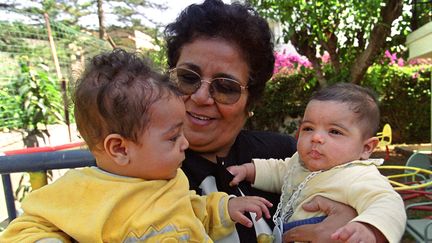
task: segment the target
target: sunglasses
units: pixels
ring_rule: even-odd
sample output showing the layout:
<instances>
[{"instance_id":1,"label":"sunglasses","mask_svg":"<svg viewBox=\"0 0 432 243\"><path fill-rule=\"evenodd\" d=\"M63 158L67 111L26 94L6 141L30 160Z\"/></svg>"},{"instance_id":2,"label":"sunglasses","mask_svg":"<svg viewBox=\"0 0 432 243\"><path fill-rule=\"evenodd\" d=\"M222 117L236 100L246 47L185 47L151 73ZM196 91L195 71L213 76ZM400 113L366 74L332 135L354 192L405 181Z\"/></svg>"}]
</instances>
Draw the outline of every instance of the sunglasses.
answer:
<instances>
[{"instance_id":1,"label":"sunglasses","mask_svg":"<svg viewBox=\"0 0 432 243\"><path fill-rule=\"evenodd\" d=\"M170 80L176 84L180 92L184 95L192 95L201 87L202 83L209 83L209 91L212 98L217 102L223 104L232 104L236 103L239 99L241 95L242 91L247 89L247 86L243 86L237 81L233 79L220 77L209 80L203 80L199 74L194 71L184 68L174 68L169 71L170 76Z\"/></svg>"}]
</instances>

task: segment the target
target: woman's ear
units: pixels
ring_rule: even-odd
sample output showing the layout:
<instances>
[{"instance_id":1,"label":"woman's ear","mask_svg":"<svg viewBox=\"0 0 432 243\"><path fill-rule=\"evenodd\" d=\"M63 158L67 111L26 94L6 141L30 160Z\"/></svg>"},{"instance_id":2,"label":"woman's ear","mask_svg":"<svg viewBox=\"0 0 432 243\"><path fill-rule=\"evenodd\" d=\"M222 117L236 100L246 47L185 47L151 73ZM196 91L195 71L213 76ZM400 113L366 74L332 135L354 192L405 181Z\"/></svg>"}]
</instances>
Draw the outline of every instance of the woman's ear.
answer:
<instances>
[{"instance_id":1,"label":"woman's ear","mask_svg":"<svg viewBox=\"0 0 432 243\"><path fill-rule=\"evenodd\" d=\"M118 165L123 166L127 165L130 161L128 153L127 142L125 138L118 134L110 134L105 138L104 143L104 148L108 156Z\"/></svg>"},{"instance_id":2,"label":"woman's ear","mask_svg":"<svg viewBox=\"0 0 432 243\"><path fill-rule=\"evenodd\" d=\"M376 137L371 137L364 142L363 149L361 156L361 158L362 160L369 159L370 155L372 154L374 150L377 146L379 142L379 139Z\"/></svg>"}]
</instances>

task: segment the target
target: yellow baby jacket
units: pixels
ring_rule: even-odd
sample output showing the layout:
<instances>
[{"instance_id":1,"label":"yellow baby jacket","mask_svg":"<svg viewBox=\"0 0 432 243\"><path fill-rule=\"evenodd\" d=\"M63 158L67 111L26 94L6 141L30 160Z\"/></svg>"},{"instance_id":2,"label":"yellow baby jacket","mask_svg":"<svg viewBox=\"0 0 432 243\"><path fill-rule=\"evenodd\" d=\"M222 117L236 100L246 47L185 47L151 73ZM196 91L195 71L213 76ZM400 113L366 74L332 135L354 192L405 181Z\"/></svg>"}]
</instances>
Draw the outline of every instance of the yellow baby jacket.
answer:
<instances>
[{"instance_id":1,"label":"yellow baby jacket","mask_svg":"<svg viewBox=\"0 0 432 243\"><path fill-rule=\"evenodd\" d=\"M198 196L194 191L190 191L187 178L180 168L176 177L170 180L146 180L115 175L101 170L95 167L81 169L74 169L69 171L55 182L32 192L23 202L22 207L24 211L23 215L13 220L0 237L0 242L34 242L41 239L56 239L66 242L76 241L85 243L114 242L212 242L231 233L234 229L234 223L229 216L227 206L229 198L227 194L218 192L205 196Z\"/></svg>"}]
</instances>

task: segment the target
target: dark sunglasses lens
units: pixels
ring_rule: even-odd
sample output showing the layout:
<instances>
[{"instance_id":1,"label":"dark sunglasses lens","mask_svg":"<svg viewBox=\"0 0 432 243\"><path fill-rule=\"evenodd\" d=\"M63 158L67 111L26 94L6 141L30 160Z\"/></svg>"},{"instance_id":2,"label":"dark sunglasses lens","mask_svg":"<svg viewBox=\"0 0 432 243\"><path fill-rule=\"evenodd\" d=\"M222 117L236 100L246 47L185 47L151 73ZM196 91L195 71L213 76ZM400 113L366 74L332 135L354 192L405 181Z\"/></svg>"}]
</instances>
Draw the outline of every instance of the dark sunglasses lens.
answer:
<instances>
[{"instance_id":1,"label":"dark sunglasses lens","mask_svg":"<svg viewBox=\"0 0 432 243\"><path fill-rule=\"evenodd\" d=\"M236 82L235 81L223 78L218 78L211 81L211 89L212 95L215 100L220 103L227 104L232 104L237 102L241 95L241 85Z\"/></svg>"},{"instance_id":2,"label":"dark sunglasses lens","mask_svg":"<svg viewBox=\"0 0 432 243\"><path fill-rule=\"evenodd\" d=\"M201 83L201 77L196 74L188 70L178 68L174 73L175 76L176 74L177 84L180 91L181 92L186 95L190 95L194 93L200 87Z\"/></svg>"}]
</instances>

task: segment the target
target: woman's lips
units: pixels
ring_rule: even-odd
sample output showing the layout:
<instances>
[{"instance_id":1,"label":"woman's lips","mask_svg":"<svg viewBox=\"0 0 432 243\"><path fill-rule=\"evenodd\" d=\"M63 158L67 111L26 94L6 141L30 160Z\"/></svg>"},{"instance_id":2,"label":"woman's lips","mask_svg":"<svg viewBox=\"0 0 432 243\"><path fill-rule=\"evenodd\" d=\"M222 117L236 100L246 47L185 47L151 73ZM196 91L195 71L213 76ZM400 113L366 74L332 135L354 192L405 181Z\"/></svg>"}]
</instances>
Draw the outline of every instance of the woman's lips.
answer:
<instances>
[{"instance_id":1,"label":"woman's lips","mask_svg":"<svg viewBox=\"0 0 432 243\"><path fill-rule=\"evenodd\" d=\"M189 120L194 124L204 126L204 125L208 125L215 119L205 116L196 114L191 112L187 112Z\"/></svg>"}]
</instances>

